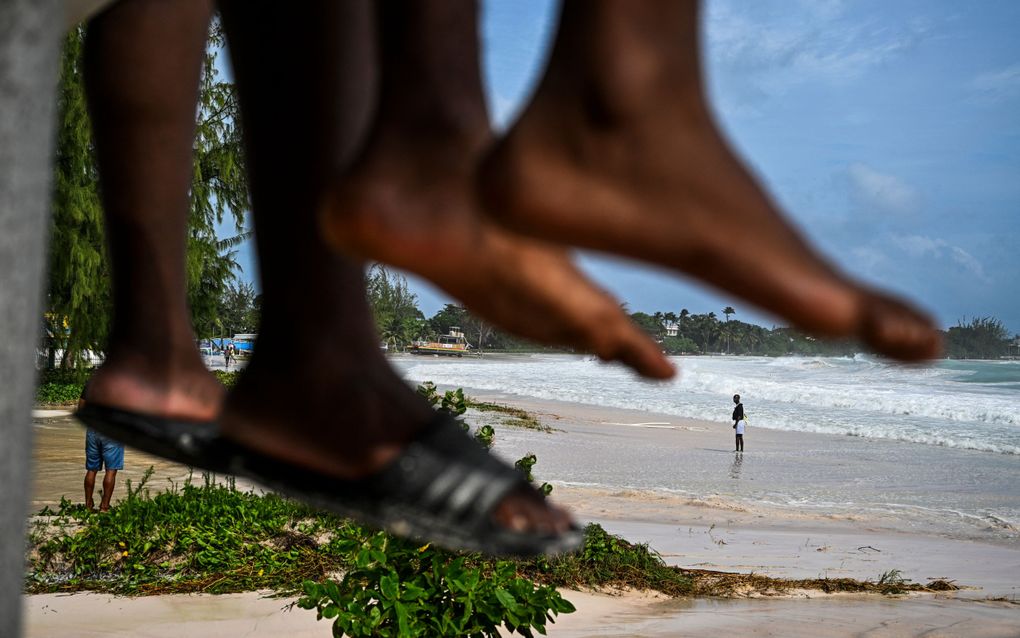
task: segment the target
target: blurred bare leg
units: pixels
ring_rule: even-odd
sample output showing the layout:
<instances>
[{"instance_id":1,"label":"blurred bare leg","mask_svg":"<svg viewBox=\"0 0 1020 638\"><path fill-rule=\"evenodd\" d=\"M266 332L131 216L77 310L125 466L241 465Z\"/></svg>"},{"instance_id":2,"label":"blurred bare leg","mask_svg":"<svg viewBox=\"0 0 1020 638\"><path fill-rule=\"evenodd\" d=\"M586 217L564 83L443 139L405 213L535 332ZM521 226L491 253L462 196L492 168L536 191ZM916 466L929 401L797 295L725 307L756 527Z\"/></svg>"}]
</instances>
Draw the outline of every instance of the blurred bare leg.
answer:
<instances>
[{"instance_id":1,"label":"blurred bare leg","mask_svg":"<svg viewBox=\"0 0 1020 638\"><path fill-rule=\"evenodd\" d=\"M117 3L89 23L84 59L86 86L94 130L113 275L114 319L105 363L94 375L88 389L87 401L149 414L199 420L213 419L219 410L223 388L208 372L196 346L186 300L185 251L198 83L212 7L210 0L134 0Z\"/></svg>"},{"instance_id":2,"label":"blurred bare leg","mask_svg":"<svg viewBox=\"0 0 1020 638\"><path fill-rule=\"evenodd\" d=\"M702 83L697 0L565 0L558 34L549 65L534 98L522 117L487 159L479 182L486 209L508 228L543 239L620 254L676 269L745 299L820 336L860 338L881 353L907 361L932 357L940 350L939 335L928 318L898 299L867 289L840 273L811 247L790 224L724 141L708 108Z\"/></svg>"},{"instance_id":3,"label":"blurred bare leg","mask_svg":"<svg viewBox=\"0 0 1020 638\"><path fill-rule=\"evenodd\" d=\"M317 221L317 204L361 139L370 114L374 69L370 63L370 4L361 2L336 3L330 0L303 3L281 11L278 3L231 0L220 2L234 64L244 126L263 293L262 319L254 355L226 401L220 424L225 436L261 453L342 479L361 478L381 469L400 454L412 438L435 418L433 411L394 372L380 353L371 312L365 297L363 264L339 255L322 240ZM530 494L509 493L500 503L493 515L513 530L564 530L570 523L565 514Z\"/></svg>"},{"instance_id":4,"label":"blurred bare leg","mask_svg":"<svg viewBox=\"0 0 1020 638\"><path fill-rule=\"evenodd\" d=\"M352 169L343 176L325 207L322 223L327 240L347 253L408 269L436 283L478 315L505 330L542 343L566 345L597 353L602 359L623 361L647 377L665 378L674 372L655 343L626 317L618 301L594 284L575 267L565 250L501 230L482 216L472 183L477 162L492 138L479 69L477 3L473 0L439 1L377 2L382 69L380 101L366 146Z\"/></svg>"}]
</instances>

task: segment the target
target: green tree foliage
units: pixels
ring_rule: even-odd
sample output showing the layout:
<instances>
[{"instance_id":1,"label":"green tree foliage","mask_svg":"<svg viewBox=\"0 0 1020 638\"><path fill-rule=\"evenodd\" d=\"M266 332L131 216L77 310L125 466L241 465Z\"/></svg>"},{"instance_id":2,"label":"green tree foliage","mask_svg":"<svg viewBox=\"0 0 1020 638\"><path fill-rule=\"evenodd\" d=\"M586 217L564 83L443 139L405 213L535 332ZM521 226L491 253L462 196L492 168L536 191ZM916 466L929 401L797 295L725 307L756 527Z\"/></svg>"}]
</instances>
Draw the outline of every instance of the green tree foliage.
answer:
<instances>
[{"instance_id":1,"label":"green tree foliage","mask_svg":"<svg viewBox=\"0 0 1020 638\"><path fill-rule=\"evenodd\" d=\"M737 312L730 305L722 310L727 319L720 321L714 312L703 314L692 314L686 307L677 314L670 312L658 312L651 314L640 312L631 313L630 317L635 323L660 343L663 350L670 355L722 352L730 354L748 354L778 356L793 354L807 356L849 356L863 350L859 343L848 340L818 340L787 327L776 327L771 330L764 327L729 318ZM674 336L665 336L666 325L675 325L678 333Z\"/></svg>"},{"instance_id":2,"label":"green tree foliage","mask_svg":"<svg viewBox=\"0 0 1020 638\"><path fill-rule=\"evenodd\" d=\"M430 336L448 334L452 327L459 327L463 329L468 319L468 311L461 306L454 304L447 304L427 321L427 329Z\"/></svg>"},{"instance_id":3,"label":"green tree foliage","mask_svg":"<svg viewBox=\"0 0 1020 638\"><path fill-rule=\"evenodd\" d=\"M665 329L663 323L663 317L662 313L656 313L657 316L638 311L630 314L631 320L640 328L656 340L661 340L665 334Z\"/></svg>"},{"instance_id":4,"label":"green tree foliage","mask_svg":"<svg viewBox=\"0 0 1020 638\"><path fill-rule=\"evenodd\" d=\"M410 291L406 278L399 274L390 272L386 267L380 264L374 264L366 274L366 288L368 299L372 308L378 333L383 342L396 349L403 348L422 334L424 327L424 316L418 307L417 296Z\"/></svg>"},{"instance_id":5,"label":"green tree foliage","mask_svg":"<svg viewBox=\"0 0 1020 638\"><path fill-rule=\"evenodd\" d=\"M714 350L714 343L719 331L719 323L714 313L694 315L690 316L690 328L691 338L697 343L703 352L709 352Z\"/></svg>"},{"instance_id":6,"label":"green tree foliage","mask_svg":"<svg viewBox=\"0 0 1020 638\"><path fill-rule=\"evenodd\" d=\"M945 345L947 355L952 358L967 358L986 359L997 358L1008 353L1009 334L1004 325L997 319L991 317L973 318L969 323L959 322L957 326L949 328L946 334Z\"/></svg>"},{"instance_id":7,"label":"green tree foliage","mask_svg":"<svg viewBox=\"0 0 1020 638\"><path fill-rule=\"evenodd\" d=\"M53 347L64 349L63 365L73 365L82 359L84 350L100 351L105 345L110 315L110 275L104 247L102 208L98 192L98 172L82 77L82 53L86 29L80 26L69 33L65 41L61 65L51 249L45 325ZM195 164L188 229L187 283L194 324L199 328L216 325L219 301L236 275L235 251L230 250L247 237L243 230L243 213L248 207L236 103L232 85L219 79L215 61L224 37L217 24L213 26L203 68L195 145ZM215 229L229 213L239 233L236 237L220 240Z\"/></svg>"},{"instance_id":8,"label":"green tree foliage","mask_svg":"<svg viewBox=\"0 0 1020 638\"><path fill-rule=\"evenodd\" d=\"M677 355L693 353L698 351L698 345L687 337L681 336L675 337L665 337L662 342L662 349L669 355Z\"/></svg>"},{"instance_id":9,"label":"green tree foliage","mask_svg":"<svg viewBox=\"0 0 1020 638\"><path fill-rule=\"evenodd\" d=\"M259 325L260 307L260 297L256 294L254 286L251 282L242 282L237 284L230 284L219 299L216 311L216 324L208 326L203 326L200 333L204 336L230 336L240 333L253 333L257 331Z\"/></svg>"},{"instance_id":10,"label":"green tree foliage","mask_svg":"<svg viewBox=\"0 0 1020 638\"><path fill-rule=\"evenodd\" d=\"M244 213L249 206L239 109L233 85L221 79L215 63L225 41L219 21L213 21L201 77L194 152L194 172L191 190L191 206L189 215L187 265L188 299L195 327L214 325L218 322L219 301L228 293L228 287L237 279L236 247L252 235L244 229ZM229 216L234 223L235 236L224 239L217 238L216 229ZM199 336L209 336L198 329Z\"/></svg>"},{"instance_id":11,"label":"green tree foliage","mask_svg":"<svg viewBox=\"0 0 1020 638\"><path fill-rule=\"evenodd\" d=\"M84 27L78 27L67 36L62 55L60 84L58 90L60 113L57 125L57 143L54 181L55 185L47 302L45 325L50 347L64 349L62 367L76 363L85 349L98 348L104 342L110 319L110 297L109 270L103 247L102 209L97 188L98 174L93 155L93 143L80 64L84 39Z\"/></svg>"}]
</instances>

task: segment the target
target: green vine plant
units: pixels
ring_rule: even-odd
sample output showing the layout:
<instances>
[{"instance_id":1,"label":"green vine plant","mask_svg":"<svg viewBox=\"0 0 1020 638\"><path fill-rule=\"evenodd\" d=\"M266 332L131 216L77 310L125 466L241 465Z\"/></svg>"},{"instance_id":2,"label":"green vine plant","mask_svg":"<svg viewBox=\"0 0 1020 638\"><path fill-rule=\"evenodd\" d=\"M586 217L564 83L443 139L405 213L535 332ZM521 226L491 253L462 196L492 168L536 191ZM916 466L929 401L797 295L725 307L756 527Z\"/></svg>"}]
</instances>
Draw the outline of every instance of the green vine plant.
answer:
<instances>
[{"instance_id":1,"label":"green vine plant","mask_svg":"<svg viewBox=\"0 0 1020 638\"><path fill-rule=\"evenodd\" d=\"M511 561L498 561L493 566L478 562L474 556L457 555L425 545L420 547L380 532L364 540L355 550L355 564L340 581L304 582L304 595L297 603L298 607L317 610L317 618L333 619L333 636L430 637L475 636L497 638L501 626L509 632L531 637L534 631L544 635L546 623L556 615L575 611L575 607L551 586L539 585L517 574L517 566Z\"/></svg>"},{"instance_id":2,"label":"green vine plant","mask_svg":"<svg viewBox=\"0 0 1020 638\"><path fill-rule=\"evenodd\" d=\"M518 575L518 567L513 561L482 562L477 555L460 555L433 548L428 544L418 547L380 531L349 550L356 556L354 568L346 571L340 581L304 582L304 595L297 603L298 607L316 610L319 619L333 619L333 636L425 636L432 637L474 636L497 638L501 626L509 632L531 637L534 631L544 635L546 622L560 613L571 613L576 609L553 586L541 585ZM427 381L417 387L417 392L435 409L447 412L460 421L466 431L470 427L461 419L470 404L461 388L440 394L435 383ZM475 438L483 447L492 448L496 431L489 424L476 429ZM533 453L516 462L516 467L533 483L532 469L538 460ZM546 495L553 489L547 483L539 489Z\"/></svg>"}]
</instances>

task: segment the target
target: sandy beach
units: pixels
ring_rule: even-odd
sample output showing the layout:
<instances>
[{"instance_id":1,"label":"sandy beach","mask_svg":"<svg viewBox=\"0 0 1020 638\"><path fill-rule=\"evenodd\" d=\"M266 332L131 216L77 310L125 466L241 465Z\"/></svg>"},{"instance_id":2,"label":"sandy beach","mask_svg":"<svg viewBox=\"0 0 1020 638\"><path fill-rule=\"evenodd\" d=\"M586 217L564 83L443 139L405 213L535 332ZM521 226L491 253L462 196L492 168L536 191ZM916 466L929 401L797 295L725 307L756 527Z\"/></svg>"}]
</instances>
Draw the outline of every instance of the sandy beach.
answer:
<instances>
[{"instance_id":1,"label":"sandy beach","mask_svg":"<svg viewBox=\"0 0 1020 638\"><path fill-rule=\"evenodd\" d=\"M956 592L895 597L831 595L800 591L783 598L672 600L646 593L565 593L579 609L548 628L551 636L695 636L724 631L732 635L787 636L1020 636L1020 547L1011 532L1000 527L953 522L941 527L922 518L901 519L896 513L795 508L788 503L755 503L730 496L745 484L761 489L772 471L766 452L778 463L791 463L780 454L783 449L820 450L844 441L829 441L827 435L758 430L748 437L748 451L739 465L735 460L723 424L645 412L471 392L478 399L512 403L536 413L553 433L500 427L498 415L468 413L472 422L494 421L497 428L496 452L510 459L532 451L539 456L535 474L554 483L554 499L570 507L580 521L594 521L632 541L649 543L671 565L799 578L848 577L873 580L893 568L912 581L948 578L965 588ZM172 596L121 598L95 594L26 596L25 600L27 636L275 636L285 632L294 636L329 636L330 627L305 610L282 610L290 601L251 593L223 596ZM37 417L33 507L59 502L61 494L80 500L82 430L65 416ZM717 472L704 480L727 484L707 495L651 488L656 472ZM188 470L129 450L124 478L138 477L150 464L156 468L152 488L186 477ZM646 460L645 472L613 477L634 463L633 458ZM576 466L585 466L590 485L579 484ZM714 471L699 464L701 458L716 459Z\"/></svg>"}]
</instances>

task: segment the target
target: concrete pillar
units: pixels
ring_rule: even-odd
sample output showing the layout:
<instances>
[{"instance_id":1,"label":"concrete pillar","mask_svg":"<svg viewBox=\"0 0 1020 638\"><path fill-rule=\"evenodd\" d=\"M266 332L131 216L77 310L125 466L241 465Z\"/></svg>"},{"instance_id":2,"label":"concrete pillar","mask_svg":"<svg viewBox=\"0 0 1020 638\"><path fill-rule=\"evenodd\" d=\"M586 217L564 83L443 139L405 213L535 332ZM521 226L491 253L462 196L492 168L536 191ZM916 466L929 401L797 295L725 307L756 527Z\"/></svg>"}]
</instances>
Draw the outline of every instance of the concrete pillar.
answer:
<instances>
[{"instance_id":1,"label":"concrete pillar","mask_svg":"<svg viewBox=\"0 0 1020 638\"><path fill-rule=\"evenodd\" d=\"M21 629L21 596L24 574L24 538L31 480L31 409L33 401L35 348L39 337L41 298L50 212L55 101L61 37L66 27L63 0L0 0L0 438L0 634L2 638L19 636Z\"/></svg>"}]
</instances>

